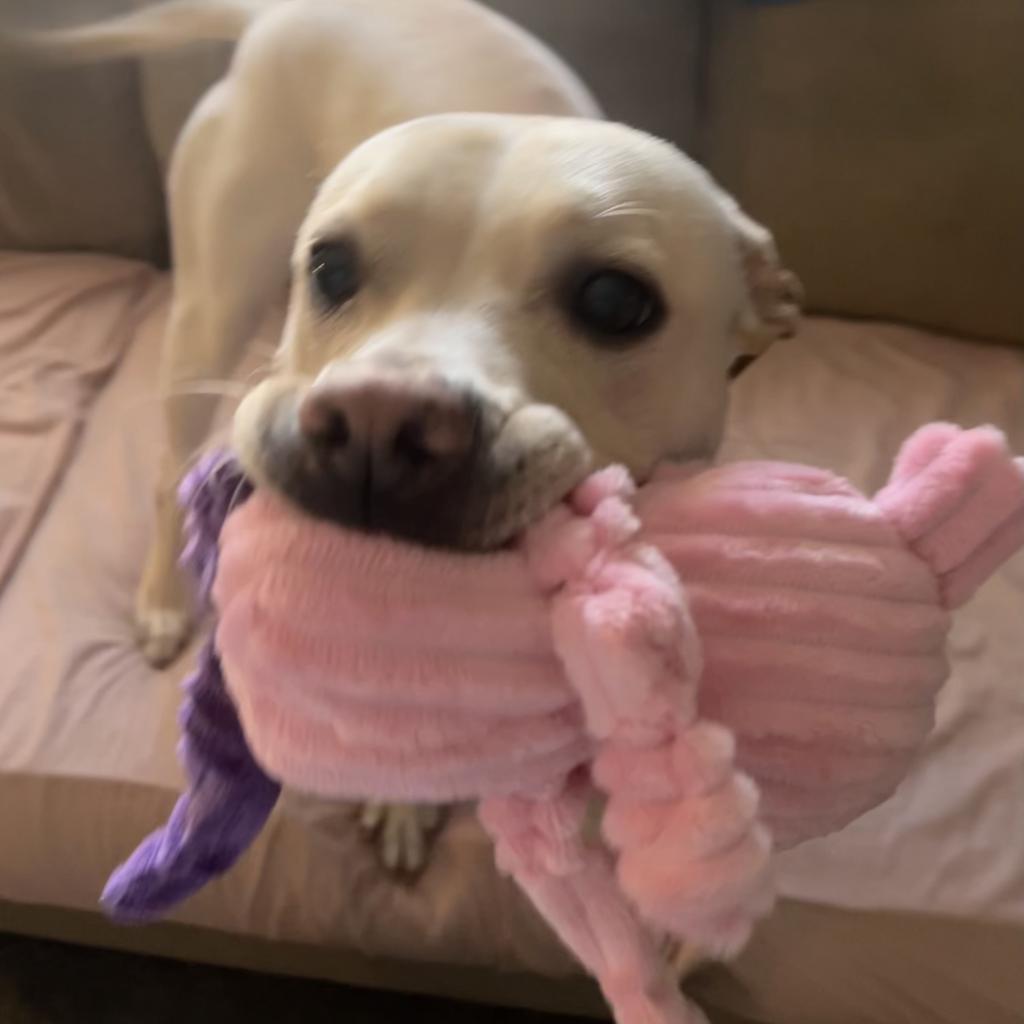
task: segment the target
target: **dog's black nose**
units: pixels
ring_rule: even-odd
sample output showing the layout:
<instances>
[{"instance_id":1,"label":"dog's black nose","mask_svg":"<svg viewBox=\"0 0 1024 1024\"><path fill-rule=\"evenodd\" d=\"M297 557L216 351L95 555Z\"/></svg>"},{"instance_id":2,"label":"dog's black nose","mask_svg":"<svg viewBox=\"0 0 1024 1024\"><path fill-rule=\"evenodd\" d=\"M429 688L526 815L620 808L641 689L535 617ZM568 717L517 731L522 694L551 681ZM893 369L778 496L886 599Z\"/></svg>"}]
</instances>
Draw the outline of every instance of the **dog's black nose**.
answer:
<instances>
[{"instance_id":1,"label":"dog's black nose","mask_svg":"<svg viewBox=\"0 0 1024 1024\"><path fill-rule=\"evenodd\" d=\"M420 379L399 374L350 372L326 378L312 385L298 404L298 430L317 471L306 496L316 512L344 522L401 534L408 532L398 520L410 515L429 517L432 511L422 504L430 494L442 491L474 461L479 444L479 410L468 395L439 378Z\"/></svg>"}]
</instances>

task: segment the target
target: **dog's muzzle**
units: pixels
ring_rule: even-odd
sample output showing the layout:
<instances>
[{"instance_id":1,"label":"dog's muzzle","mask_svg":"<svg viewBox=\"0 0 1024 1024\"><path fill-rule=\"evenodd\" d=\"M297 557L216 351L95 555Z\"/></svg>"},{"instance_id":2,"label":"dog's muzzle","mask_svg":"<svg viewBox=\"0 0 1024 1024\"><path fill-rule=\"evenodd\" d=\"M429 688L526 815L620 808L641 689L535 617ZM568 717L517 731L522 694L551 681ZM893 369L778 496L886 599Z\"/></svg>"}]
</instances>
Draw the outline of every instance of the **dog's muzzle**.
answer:
<instances>
[{"instance_id":1,"label":"dog's muzzle","mask_svg":"<svg viewBox=\"0 0 1024 1024\"><path fill-rule=\"evenodd\" d=\"M480 506L480 491L487 486L486 457L489 430L483 400L435 375L423 378L377 371L328 375L280 406L268 425L262 448L269 478L287 496L312 515L343 525L436 546L455 547L479 546L471 541L468 520L472 506Z\"/></svg>"}]
</instances>

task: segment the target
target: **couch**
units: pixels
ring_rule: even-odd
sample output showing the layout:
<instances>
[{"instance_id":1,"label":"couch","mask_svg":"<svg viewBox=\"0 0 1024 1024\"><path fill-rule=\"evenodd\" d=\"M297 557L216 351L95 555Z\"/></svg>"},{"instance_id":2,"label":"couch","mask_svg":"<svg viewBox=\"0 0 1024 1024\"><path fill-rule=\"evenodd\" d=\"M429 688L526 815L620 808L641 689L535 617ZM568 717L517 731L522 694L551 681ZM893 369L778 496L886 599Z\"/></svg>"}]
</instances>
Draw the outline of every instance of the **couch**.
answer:
<instances>
[{"instance_id":1,"label":"couch","mask_svg":"<svg viewBox=\"0 0 1024 1024\"><path fill-rule=\"evenodd\" d=\"M511 886L494 874L488 845L465 810L453 815L427 873L414 885L398 885L381 872L347 808L290 795L239 867L160 925L122 930L98 915L95 900L110 869L168 813L181 780L174 753L178 687L195 649L167 672L149 670L132 644L131 597L151 526L149 501L159 440L156 367L169 290L161 176L183 115L227 59L222 47L88 68L32 69L0 62L0 689L0 929L190 959L553 1010L601 1014L600 999ZM1024 452L1024 145L1018 128L1024 119L1024 9L1014 0L794 0L492 0L562 51L591 84L610 115L669 138L698 157L767 225L808 288L810 315L798 339L774 347L737 378L723 457L781 456L833 467L866 488L879 483L902 436L929 419L998 423ZM950 648L952 671L929 748L894 798L838 834L780 857L781 906L735 963L702 967L686 983L715 1020L764 1024L1007 1023L1024 1019L1024 608L1024 559L1015 560L981 591L959 619ZM69 23L137 5L145 0L0 0L0 25ZM274 342L271 317L241 374L254 370Z\"/></svg>"}]
</instances>

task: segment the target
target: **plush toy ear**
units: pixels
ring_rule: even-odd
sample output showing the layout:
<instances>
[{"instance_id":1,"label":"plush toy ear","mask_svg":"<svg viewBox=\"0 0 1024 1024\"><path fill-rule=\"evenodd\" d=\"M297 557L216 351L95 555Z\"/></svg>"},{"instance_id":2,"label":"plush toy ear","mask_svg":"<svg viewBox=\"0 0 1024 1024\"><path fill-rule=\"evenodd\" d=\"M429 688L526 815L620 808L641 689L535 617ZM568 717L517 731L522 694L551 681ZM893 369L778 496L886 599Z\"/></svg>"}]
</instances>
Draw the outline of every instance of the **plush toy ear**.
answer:
<instances>
[{"instance_id":1,"label":"plush toy ear","mask_svg":"<svg viewBox=\"0 0 1024 1024\"><path fill-rule=\"evenodd\" d=\"M732 226L747 287L745 298L736 321L736 336L742 355L757 356L767 349L774 341L793 336L799 324L803 299L803 289L796 275L782 265L773 237L769 231L746 215L731 196L720 192L721 201Z\"/></svg>"}]
</instances>

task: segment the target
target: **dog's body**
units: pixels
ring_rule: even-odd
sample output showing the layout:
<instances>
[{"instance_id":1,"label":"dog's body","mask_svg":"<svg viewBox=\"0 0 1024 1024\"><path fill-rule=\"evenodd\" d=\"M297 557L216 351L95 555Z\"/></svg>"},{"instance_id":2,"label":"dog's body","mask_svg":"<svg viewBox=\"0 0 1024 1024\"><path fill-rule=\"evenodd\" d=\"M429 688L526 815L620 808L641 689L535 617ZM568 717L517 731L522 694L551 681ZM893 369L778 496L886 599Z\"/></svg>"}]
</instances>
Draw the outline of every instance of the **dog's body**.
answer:
<instances>
[{"instance_id":1,"label":"dog's body","mask_svg":"<svg viewBox=\"0 0 1024 1024\"><path fill-rule=\"evenodd\" d=\"M277 3L180 3L41 39L38 48L91 59L164 49L203 39L238 40L229 73L199 103L177 141L168 178L175 284L162 376L168 438L157 497L157 529L138 595L137 622L146 655L157 664L173 659L189 633L188 592L178 576L180 525L175 493L179 475L209 433L213 402L189 391L229 374L272 299L292 285L284 336L274 373L244 400L235 418L234 441L249 473L320 515L445 546L488 547L502 543L557 500L594 463L622 461L641 477L660 459L711 452L724 420L727 369L736 353L791 331L797 313L794 279L779 267L769 234L743 216L698 167L663 142L600 120L597 105L571 72L531 37L470 0L287 0ZM386 861L414 867L422 851L421 817L407 809L367 817L383 829Z\"/></svg>"}]
</instances>

